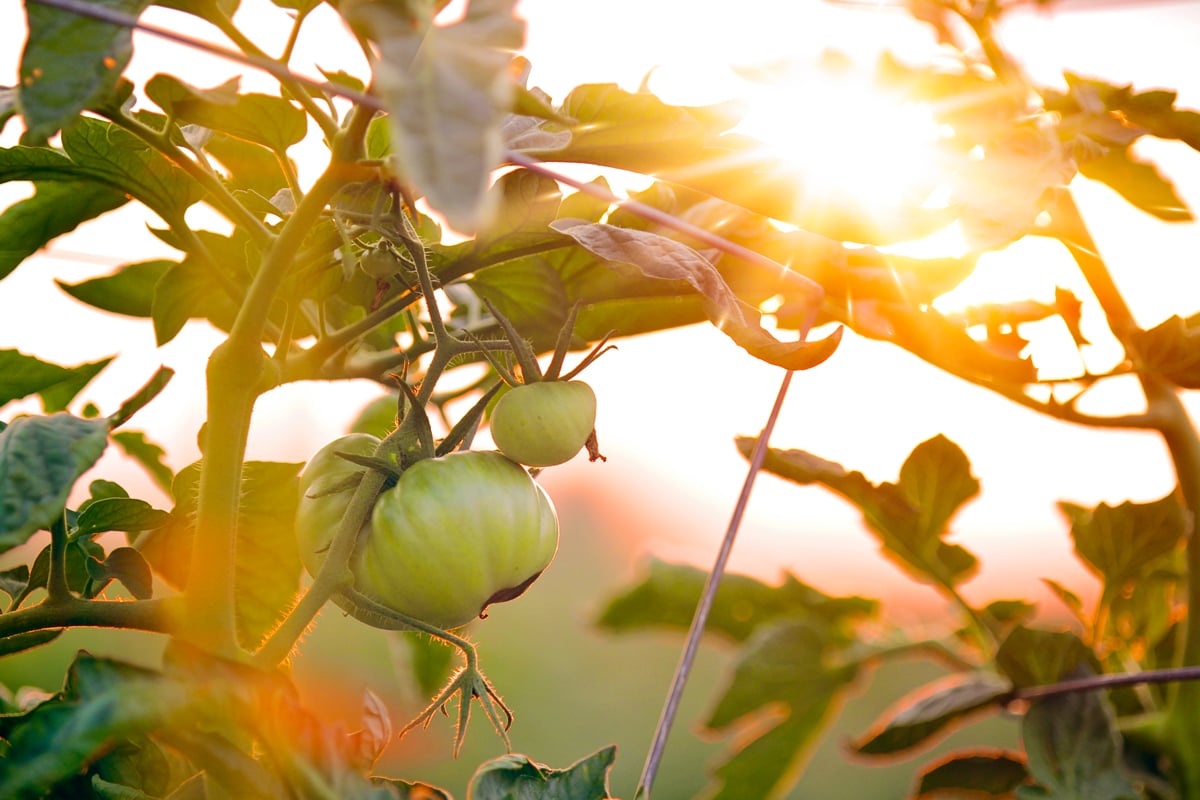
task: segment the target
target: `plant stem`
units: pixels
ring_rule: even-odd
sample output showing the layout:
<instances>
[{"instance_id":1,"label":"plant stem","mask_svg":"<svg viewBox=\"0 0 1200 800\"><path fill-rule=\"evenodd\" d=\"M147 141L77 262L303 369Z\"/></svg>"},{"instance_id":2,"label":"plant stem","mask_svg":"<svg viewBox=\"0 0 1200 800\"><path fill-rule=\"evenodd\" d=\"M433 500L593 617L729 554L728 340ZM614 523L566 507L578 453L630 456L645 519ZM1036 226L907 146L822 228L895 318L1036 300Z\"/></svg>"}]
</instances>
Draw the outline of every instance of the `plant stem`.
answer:
<instances>
[{"instance_id":1,"label":"plant stem","mask_svg":"<svg viewBox=\"0 0 1200 800\"><path fill-rule=\"evenodd\" d=\"M61 514L59 519L50 527L51 539L48 563L47 586L47 604L56 605L69 601L73 598L68 585L66 570L67 550L69 543L65 520Z\"/></svg>"},{"instance_id":2,"label":"plant stem","mask_svg":"<svg viewBox=\"0 0 1200 800\"><path fill-rule=\"evenodd\" d=\"M126 601L85 600L70 595L55 603L43 603L0 615L0 638L41 630L70 627L96 627L130 629L162 633L174 633L174 609L179 605L178 598Z\"/></svg>"}]
</instances>

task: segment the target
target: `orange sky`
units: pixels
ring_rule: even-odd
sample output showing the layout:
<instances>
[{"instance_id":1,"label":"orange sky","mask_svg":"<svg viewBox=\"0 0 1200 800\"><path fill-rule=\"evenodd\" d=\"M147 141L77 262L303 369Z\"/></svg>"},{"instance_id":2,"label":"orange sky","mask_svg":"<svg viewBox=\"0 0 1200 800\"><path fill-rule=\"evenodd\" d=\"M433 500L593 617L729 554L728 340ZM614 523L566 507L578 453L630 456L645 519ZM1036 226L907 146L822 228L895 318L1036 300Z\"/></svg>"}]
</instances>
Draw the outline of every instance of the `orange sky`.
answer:
<instances>
[{"instance_id":1,"label":"orange sky","mask_svg":"<svg viewBox=\"0 0 1200 800\"><path fill-rule=\"evenodd\" d=\"M945 376L890 346L850 338L826 365L797 377L774 441L778 446L804 448L880 480L892 480L911 447L940 432L964 447L985 490L957 519L955 540L982 556L986 571L966 591L972 598L1037 593L1039 576L1051 574L1086 592L1090 582L1068 559L1070 544L1054 503L1060 498L1083 504L1159 498L1174 484L1162 446L1153 436L1091 431L1050 421ZM616 520L636 550L708 562L745 472L731 437L760 429L780 381L778 370L750 359L712 328L700 327L622 342L587 373L600 398L599 432L608 463L590 465L582 459L544 474L542 481L560 497L620 511ZM602 5L523 0L534 83L558 97L580 82L615 82L632 89L656 66L650 86L673 102L708 102L734 89L727 66L784 57L813 60L824 46L864 56L885 45L915 59L933 45L928 31L895 12L848 11L811 0L748 0L742 3L612 0ZM51 276L73 282L109 271L113 265L161 255L161 246L143 231L144 212L123 208L116 224L90 225L53 249L95 255L99 263L42 256L18 270L0 285L0 344L67 364L108 356L119 339L123 356L87 392L113 406L161 363L192 367L217 341L211 332L194 324L166 348L155 351L148 324L88 314L85 330L60 331L57 319L82 313L52 286ZM1053 83L1063 67L1145 87L1178 88L1183 104L1200 108L1200 11L1185 5L1163 5L1136 12L1108 11L1015 17L1005 30L1007 43L1037 79ZM784 567L830 591L899 592L906 582L879 556L852 508L817 489L800 489L766 476L759 484L732 566L770 577ZM1080 202L1121 286L1144 326L1200 310L1200 237L1194 224L1166 226L1130 209L1106 189L1078 181ZM343 428L373 387L305 384L264 396L250 445L252 457L301 461ZM202 374L182 370L166 394L137 420L169 449L176 468L195 458L194 434L203 409ZM1047 276L1068 275L1055 248L1033 244L992 260L990 291L1043 293L1054 286ZM163 61L198 85L216 85L231 67L140 36L133 72L143 80ZM1143 152L1160 160L1194 210L1200 208L1200 159L1179 145L1146 141ZM11 2L0 9L0 83L13 83L19 49L19 7ZM283 12L257 0L246 0L242 20L253 31L269 31ZM325 67L338 65L319 24L299 50ZM149 17L163 25L201 26L178 14L155 8ZM134 484L137 472L106 457L103 464ZM0 186L0 207L22 195L18 187ZM270 80L247 76L245 88L266 88Z\"/></svg>"}]
</instances>

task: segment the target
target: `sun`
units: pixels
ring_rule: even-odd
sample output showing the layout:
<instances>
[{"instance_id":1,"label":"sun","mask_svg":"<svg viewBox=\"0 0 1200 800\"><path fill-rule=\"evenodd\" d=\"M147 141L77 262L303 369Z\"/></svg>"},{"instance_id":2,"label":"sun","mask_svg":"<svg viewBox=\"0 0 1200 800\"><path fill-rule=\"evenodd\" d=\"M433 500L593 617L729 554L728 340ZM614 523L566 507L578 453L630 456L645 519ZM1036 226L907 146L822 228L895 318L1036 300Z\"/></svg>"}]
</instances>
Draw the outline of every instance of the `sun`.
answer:
<instances>
[{"instance_id":1,"label":"sun","mask_svg":"<svg viewBox=\"0 0 1200 800\"><path fill-rule=\"evenodd\" d=\"M938 122L930 105L893 95L875 85L868 74L840 61L836 66L790 67L765 70L738 70L747 80L744 96L747 110L738 130L761 142L767 157L779 160L793 174L808 203L826 202L863 209L863 214L887 214L889 209L943 206L948 193L943 144L954 132Z\"/></svg>"}]
</instances>

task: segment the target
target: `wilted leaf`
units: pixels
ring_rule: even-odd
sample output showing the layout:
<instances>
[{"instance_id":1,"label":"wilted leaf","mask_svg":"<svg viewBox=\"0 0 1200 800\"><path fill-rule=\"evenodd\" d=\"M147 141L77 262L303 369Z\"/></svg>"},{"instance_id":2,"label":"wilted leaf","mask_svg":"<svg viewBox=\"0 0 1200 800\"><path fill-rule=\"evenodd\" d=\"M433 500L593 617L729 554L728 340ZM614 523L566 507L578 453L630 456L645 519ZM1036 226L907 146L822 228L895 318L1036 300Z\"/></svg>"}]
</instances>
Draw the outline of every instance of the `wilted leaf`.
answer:
<instances>
[{"instance_id":1,"label":"wilted leaf","mask_svg":"<svg viewBox=\"0 0 1200 800\"><path fill-rule=\"evenodd\" d=\"M700 253L684 244L657 234L604 224L573 224L569 219L555 222L552 227L576 240L582 247L617 267L635 268L642 276L686 285L702 296L709 320L752 356L787 369L800 370L816 366L830 357L841 340L841 328L826 338L813 342L782 343L761 327L758 311L735 295L713 265Z\"/></svg>"},{"instance_id":2,"label":"wilted leaf","mask_svg":"<svg viewBox=\"0 0 1200 800\"><path fill-rule=\"evenodd\" d=\"M889 755L929 743L933 736L945 735L947 727L957 724L991 706L996 706L1013 692L1011 685L994 675L986 673L976 673L963 677L954 677L950 685L936 684L919 689L916 694L901 700L897 711L886 713L882 725L853 745L858 752L865 755Z\"/></svg>"},{"instance_id":3,"label":"wilted leaf","mask_svg":"<svg viewBox=\"0 0 1200 800\"><path fill-rule=\"evenodd\" d=\"M484 763L476 771L469 784L468 793L472 800L507 800L518 797L524 800L603 800L610 797L608 786L608 774L616 756L616 746L608 746L564 769L556 770L533 761L524 755L509 754Z\"/></svg>"},{"instance_id":4,"label":"wilted leaf","mask_svg":"<svg viewBox=\"0 0 1200 800\"><path fill-rule=\"evenodd\" d=\"M62 515L68 495L76 480L99 459L107 444L109 424L105 419L84 420L64 413L43 417L17 417L0 434L0 553L24 543L33 533L48 526Z\"/></svg>"},{"instance_id":5,"label":"wilted leaf","mask_svg":"<svg viewBox=\"0 0 1200 800\"><path fill-rule=\"evenodd\" d=\"M112 357L74 367L65 367L45 362L12 349L0 350L0 406L14 400L36 393L42 398L44 410L48 413L62 411L91 380L112 361Z\"/></svg>"},{"instance_id":6,"label":"wilted leaf","mask_svg":"<svg viewBox=\"0 0 1200 800\"><path fill-rule=\"evenodd\" d=\"M32 3L26 6L28 36L22 56L20 71L20 104L27 130L22 139L25 144L41 144L67 125L85 108L105 100L113 93L132 54L132 33L127 27L100 21L63 9ZM137 17L150 4L150 0L104 0L104 8Z\"/></svg>"}]
</instances>

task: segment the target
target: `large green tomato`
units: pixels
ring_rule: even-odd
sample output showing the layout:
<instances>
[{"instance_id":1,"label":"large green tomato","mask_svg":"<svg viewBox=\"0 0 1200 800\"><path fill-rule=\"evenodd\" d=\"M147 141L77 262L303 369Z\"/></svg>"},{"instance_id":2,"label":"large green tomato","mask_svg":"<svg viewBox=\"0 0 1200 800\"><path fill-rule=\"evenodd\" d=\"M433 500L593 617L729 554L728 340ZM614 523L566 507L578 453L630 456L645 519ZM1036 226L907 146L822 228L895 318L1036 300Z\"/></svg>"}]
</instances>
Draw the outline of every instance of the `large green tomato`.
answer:
<instances>
[{"instance_id":1,"label":"large green tomato","mask_svg":"<svg viewBox=\"0 0 1200 800\"><path fill-rule=\"evenodd\" d=\"M356 588L384 606L445 629L458 627L481 615L489 604L511 600L522 594L550 563L558 545L558 520L550 498L522 467L497 452L470 451L420 461L403 472L397 484L380 495L371 516L371 529L364 546L355 558Z\"/></svg>"},{"instance_id":2,"label":"large green tomato","mask_svg":"<svg viewBox=\"0 0 1200 800\"><path fill-rule=\"evenodd\" d=\"M315 454L301 474L299 481L300 497L296 520L297 541L302 561L309 573L315 575L324 561L326 552L339 525L357 485L357 480L365 468L335 455L340 452L370 457L381 442L379 438L365 434L352 434L332 441ZM369 526L369 519L363 526Z\"/></svg>"},{"instance_id":3,"label":"large green tomato","mask_svg":"<svg viewBox=\"0 0 1200 800\"><path fill-rule=\"evenodd\" d=\"M502 453L517 462L535 467L546 467L564 463L576 455L583 447L594 429L597 404L595 394L589 385L581 381L544 381L517 386L503 395L494 408L490 423L493 439Z\"/></svg>"}]
</instances>

